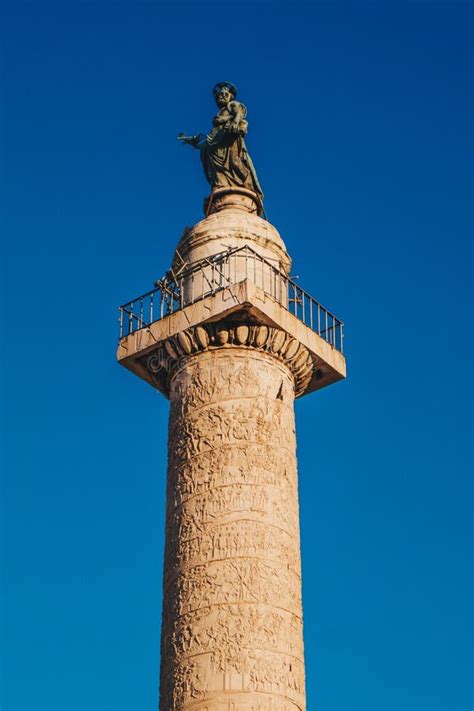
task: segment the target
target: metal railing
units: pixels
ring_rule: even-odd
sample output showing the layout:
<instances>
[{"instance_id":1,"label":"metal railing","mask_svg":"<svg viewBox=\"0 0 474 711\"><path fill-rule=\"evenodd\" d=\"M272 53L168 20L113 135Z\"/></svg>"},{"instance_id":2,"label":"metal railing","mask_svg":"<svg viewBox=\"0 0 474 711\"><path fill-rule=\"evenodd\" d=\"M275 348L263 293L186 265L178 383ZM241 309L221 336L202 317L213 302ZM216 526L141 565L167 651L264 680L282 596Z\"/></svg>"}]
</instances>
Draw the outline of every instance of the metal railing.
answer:
<instances>
[{"instance_id":1,"label":"metal railing","mask_svg":"<svg viewBox=\"0 0 474 711\"><path fill-rule=\"evenodd\" d=\"M119 307L120 339L125 337L176 311L205 298L231 285L248 279L281 304L291 313L314 331L336 349L342 353L344 349L344 323L300 287L297 283L276 266L247 246L231 249L182 267L180 270L170 270L156 284L156 288Z\"/></svg>"}]
</instances>

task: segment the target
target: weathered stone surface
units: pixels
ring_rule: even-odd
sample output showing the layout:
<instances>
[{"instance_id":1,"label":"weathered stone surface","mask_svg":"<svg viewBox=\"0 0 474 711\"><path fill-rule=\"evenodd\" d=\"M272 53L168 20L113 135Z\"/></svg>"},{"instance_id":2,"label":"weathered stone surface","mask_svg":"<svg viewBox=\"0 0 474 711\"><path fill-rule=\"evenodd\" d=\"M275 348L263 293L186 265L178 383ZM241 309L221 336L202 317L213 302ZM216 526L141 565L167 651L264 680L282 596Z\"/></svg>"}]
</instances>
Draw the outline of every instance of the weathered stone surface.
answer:
<instances>
[{"instance_id":1,"label":"weathered stone surface","mask_svg":"<svg viewBox=\"0 0 474 711\"><path fill-rule=\"evenodd\" d=\"M227 348L199 351L174 364L170 384L169 467L161 667L161 711L223 711L229 709L236 711L301 711L305 706L299 538L294 413L294 377L287 363L257 348ZM248 342L250 330L242 325L239 337L243 344Z\"/></svg>"}]
</instances>

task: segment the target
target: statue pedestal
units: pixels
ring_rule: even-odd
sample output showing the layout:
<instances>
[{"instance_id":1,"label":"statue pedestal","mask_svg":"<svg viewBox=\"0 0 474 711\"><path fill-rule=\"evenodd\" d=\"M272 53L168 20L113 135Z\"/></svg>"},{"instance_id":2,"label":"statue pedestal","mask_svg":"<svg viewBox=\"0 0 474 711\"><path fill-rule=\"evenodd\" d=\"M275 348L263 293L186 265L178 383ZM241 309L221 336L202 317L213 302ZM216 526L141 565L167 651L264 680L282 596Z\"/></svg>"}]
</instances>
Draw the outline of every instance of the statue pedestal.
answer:
<instances>
[{"instance_id":1,"label":"statue pedestal","mask_svg":"<svg viewBox=\"0 0 474 711\"><path fill-rule=\"evenodd\" d=\"M204 201L204 212L206 216L225 209L238 210L251 213L260 216L264 215L262 200L258 194L245 188L233 187L214 188L210 195Z\"/></svg>"}]
</instances>

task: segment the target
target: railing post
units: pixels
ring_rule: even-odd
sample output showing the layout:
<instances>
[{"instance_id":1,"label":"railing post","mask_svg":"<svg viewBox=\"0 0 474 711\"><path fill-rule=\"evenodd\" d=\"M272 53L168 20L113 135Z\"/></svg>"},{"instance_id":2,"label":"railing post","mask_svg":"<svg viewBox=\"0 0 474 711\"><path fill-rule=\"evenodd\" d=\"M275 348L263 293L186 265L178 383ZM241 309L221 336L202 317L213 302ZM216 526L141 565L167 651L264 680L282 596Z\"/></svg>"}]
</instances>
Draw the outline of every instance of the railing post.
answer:
<instances>
[{"instance_id":1,"label":"railing post","mask_svg":"<svg viewBox=\"0 0 474 711\"><path fill-rule=\"evenodd\" d=\"M133 333L133 313L134 303L133 300L130 304L129 319L129 335Z\"/></svg>"}]
</instances>

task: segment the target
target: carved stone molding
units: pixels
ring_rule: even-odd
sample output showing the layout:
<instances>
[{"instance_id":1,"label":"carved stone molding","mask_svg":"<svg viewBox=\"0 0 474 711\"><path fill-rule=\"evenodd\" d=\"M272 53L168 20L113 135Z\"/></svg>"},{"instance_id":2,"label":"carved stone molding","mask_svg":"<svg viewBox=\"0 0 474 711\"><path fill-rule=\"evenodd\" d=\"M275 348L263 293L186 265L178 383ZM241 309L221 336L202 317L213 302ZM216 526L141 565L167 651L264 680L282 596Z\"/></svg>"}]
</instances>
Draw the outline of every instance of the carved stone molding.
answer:
<instances>
[{"instance_id":1,"label":"carved stone molding","mask_svg":"<svg viewBox=\"0 0 474 711\"><path fill-rule=\"evenodd\" d=\"M262 199L258 194L251 190L245 188L232 186L233 187L214 188L211 193L204 201L204 212L206 216L227 209L243 211L261 216L264 213Z\"/></svg>"},{"instance_id":2,"label":"carved stone molding","mask_svg":"<svg viewBox=\"0 0 474 711\"><path fill-rule=\"evenodd\" d=\"M166 381L169 389L169 382L177 368L188 358L199 352L225 348L256 349L277 359L288 367L294 378L295 396L303 394L313 375L314 363L310 353L306 347L282 330L264 325L257 325L242 323L220 322L200 325L184 330L162 342L150 353L146 356L144 364L152 375Z\"/></svg>"}]
</instances>

